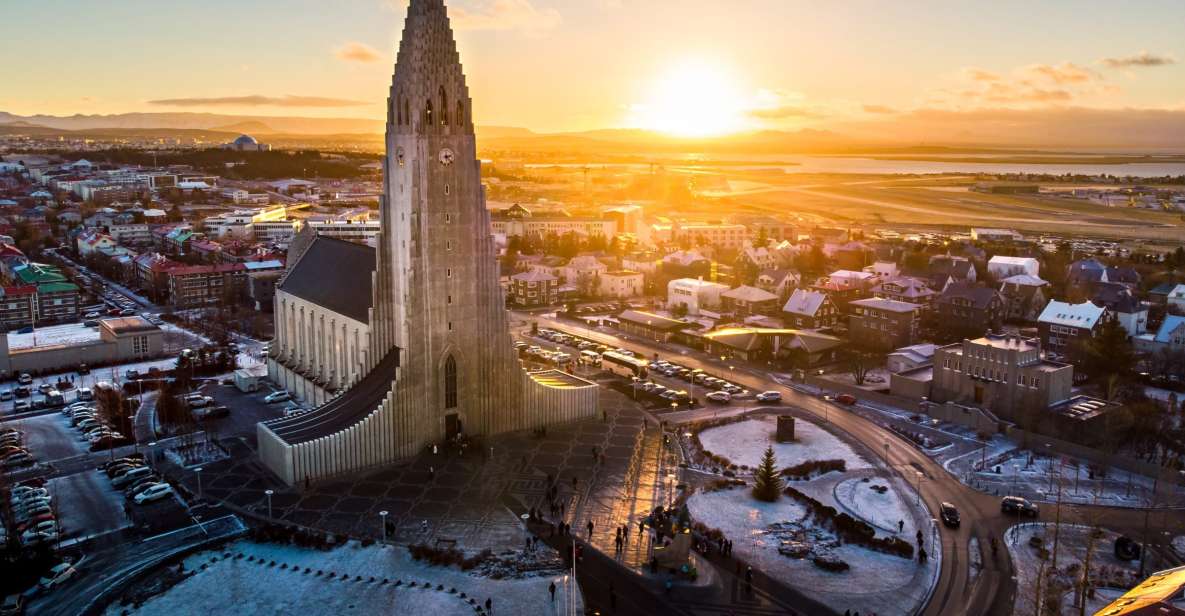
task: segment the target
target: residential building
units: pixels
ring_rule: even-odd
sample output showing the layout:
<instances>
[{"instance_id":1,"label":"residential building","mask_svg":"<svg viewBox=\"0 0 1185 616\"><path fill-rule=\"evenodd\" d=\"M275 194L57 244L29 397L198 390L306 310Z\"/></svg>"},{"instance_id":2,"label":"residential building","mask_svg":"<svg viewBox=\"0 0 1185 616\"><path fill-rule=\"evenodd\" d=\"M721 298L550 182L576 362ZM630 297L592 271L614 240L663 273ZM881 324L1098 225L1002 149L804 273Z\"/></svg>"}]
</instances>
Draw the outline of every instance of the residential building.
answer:
<instances>
[{"instance_id":1,"label":"residential building","mask_svg":"<svg viewBox=\"0 0 1185 616\"><path fill-rule=\"evenodd\" d=\"M37 332L0 334L0 378L7 378L23 372L43 373L65 369L76 369L80 364L97 365L125 363L160 357L163 353L163 331L140 316L101 319L96 327L77 323L38 328Z\"/></svg>"},{"instance_id":2,"label":"residential building","mask_svg":"<svg viewBox=\"0 0 1185 616\"><path fill-rule=\"evenodd\" d=\"M152 244L152 237L149 225L142 223L128 223L126 224L111 224L107 226L108 233L114 240L121 244L131 246L138 246Z\"/></svg>"},{"instance_id":3,"label":"residential building","mask_svg":"<svg viewBox=\"0 0 1185 616\"><path fill-rule=\"evenodd\" d=\"M781 302L785 302L793 291L801 285L801 276L797 271L790 269L768 269L760 272L755 281L755 286L776 295Z\"/></svg>"},{"instance_id":4,"label":"residential building","mask_svg":"<svg viewBox=\"0 0 1185 616\"><path fill-rule=\"evenodd\" d=\"M556 305L559 301L559 293L560 281L557 277L542 271L532 270L516 274L510 277L510 298L512 304L522 307L534 307Z\"/></svg>"},{"instance_id":5,"label":"residential building","mask_svg":"<svg viewBox=\"0 0 1185 616\"><path fill-rule=\"evenodd\" d=\"M220 264L216 265L180 266L168 269L166 273L168 284L169 301L173 306L181 308L197 307L224 302L232 302L245 290L246 270L244 264Z\"/></svg>"},{"instance_id":6,"label":"residential building","mask_svg":"<svg viewBox=\"0 0 1185 616\"><path fill-rule=\"evenodd\" d=\"M1107 309L1087 300L1077 305L1056 300L1051 300L1038 318L1038 328L1042 347L1050 357L1057 359L1070 358L1077 354L1076 347L1094 336L1105 321Z\"/></svg>"},{"instance_id":7,"label":"residential building","mask_svg":"<svg viewBox=\"0 0 1185 616\"><path fill-rule=\"evenodd\" d=\"M687 315L698 316L703 310L716 311L720 310L721 304L721 295L730 289L725 285L691 278L680 278L669 282L666 308L672 311L676 310L680 305Z\"/></svg>"},{"instance_id":8,"label":"residential building","mask_svg":"<svg viewBox=\"0 0 1185 616\"><path fill-rule=\"evenodd\" d=\"M929 285L927 281L920 278L908 276L898 276L884 279L872 288L871 292L873 296L887 299L915 304L924 308L929 308L937 294Z\"/></svg>"},{"instance_id":9,"label":"residential building","mask_svg":"<svg viewBox=\"0 0 1185 616\"><path fill-rule=\"evenodd\" d=\"M85 258L92 256L102 248L111 248L118 245L117 241L110 236L96 229L83 231L76 239L76 246L79 256Z\"/></svg>"},{"instance_id":10,"label":"residential building","mask_svg":"<svg viewBox=\"0 0 1185 616\"><path fill-rule=\"evenodd\" d=\"M849 338L856 345L883 351L912 345L917 337L920 327L920 306L911 303L881 298L869 298L850 302Z\"/></svg>"},{"instance_id":11,"label":"residential building","mask_svg":"<svg viewBox=\"0 0 1185 616\"><path fill-rule=\"evenodd\" d=\"M1048 283L1040 278L1026 274L1019 274L1002 279L999 291L1005 302L1005 319L1026 322L1034 322L1047 303L1046 290Z\"/></svg>"},{"instance_id":12,"label":"residential building","mask_svg":"<svg viewBox=\"0 0 1185 616\"><path fill-rule=\"evenodd\" d=\"M616 270L603 272L599 277L599 283L598 296L604 298L625 299L643 295L644 289L644 277L642 273L628 270Z\"/></svg>"},{"instance_id":13,"label":"residential building","mask_svg":"<svg viewBox=\"0 0 1185 616\"><path fill-rule=\"evenodd\" d=\"M756 287L748 286L741 286L721 294L722 308L724 312L739 316L763 315L772 316L777 314L779 302L778 296L774 294Z\"/></svg>"},{"instance_id":14,"label":"residential building","mask_svg":"<svg viewBox=\"0 0 1185 616\"><path fill-rule=\"evenodd\" d=\"M1167 315L1155 334L1145 334L1137 338L1137 349L1146 352L1185 352L1185 316L1179 315Z\"/></svg>"},{"instance_id":15,"label":"residential building","mask_svg":"<svg viewBox=\"0 0 1185 616\"><path fill-rule=\"evenodd\" d=\"M962 404L972 404L989 410L1005 420L1024 422L1026 413L1040 412L1071 398L1073 366L1043 359L1039 340L1017 336L989 334L983 337L941 347L935 350L931 401L939 403L950 401Z\"/></svg>"},{"instance_id":16,"label":"residential building","mask_svg":"<svg viewBox=\"0 0 1185 616\"><path fill-rule=\"evenodd\" d=\"M814 329L829 328L836 325L840 311L828 295L817 291L798 289L791 296L782 309L783 319L787 325L797 329Z\"/></svg>"},{"instance_id":17,"label":"residential building","mask_svg":"<svg viewBox=\"0 0 1185 616\"><path fill-rule=\"evenodd\" d=\"M997 255L992 257L987 264L987 272L996 280L1002 280L1009 277L1023 274L1035 277L1039 276L1040 263L1037 259L1029 257L1021 257Z\"/></svg>"},{"instance_id":18,"label":"residential building","mask_svg":"<svg viewBox=\"0 0 1185 616\"><path fill-rule=\"evenodd\" d=\"M34 325L36 320L37 287L33 285L24 285L22 286L12 286L0 288L0 331L9 331Z\"/></svg>"},{"instance_id":19,"label":"residential building","mask_svg":"<svg viewBox=\"0 0 1185 616\"><path fill-rule=\"evenodd\" d=\"M929 267L927 277L932 288L939 291L944 290L949 283L975 283L977 279L977 273L973 263L968 258L948 255L933 255L929 261Z\"/></svg>"},{"instance_id":20,"label":"residential building","mask_svg":"<svg viewBox=\"0 0 1185 616\"><path fill-rule=\"evenodd\" d=\"M1165 303L1168 309L1179 314L1185 314L1185 284L1177 284L1165 297Z\"/></svg>"},{"instance_id":21,"label":"residential building","mask_svg":"<svg viewBox=\"0 0 1185 616\"><path fill-rule=\"evenodd\" d=\"M695 245L706 245L729 249L741 249L749 239L748 229L744 225L736 224L715 224L701 223L681 224L677 223L672 227L673 239L677 241L686 238Z\"/></svg>"},{"instance_id":22,"label":"residential building","mask_svg":"<svg viewBox=\"0 0 1185 616\"><path fill-rule=\"evenodd\" d=\"M698 278L705 279L709 278L712 272L712 262L697 250L690 250L684 251L680 250L668 254L662 258L661 263L662 273L673 278Z\"/></svg>"},{"instance_id":23,"label":"residential building","mask_svg":"<svg viewBox=\"0 0 1185 616\"><path fill-rule=\"evenodd\" d=\"M1176 288L1181 287L1179 297L1185 303L1185 285L1180 285L1175 282L1166 282L1160 284L1148 291L1147 298L1154 304L1162 306L1166 306L1168 297Z\"/></svg>"},{"instance_id":24,"label":"residential building","mask_svg":"<svg viewBox=\"0 0 1185 616\"><path fill-rule=\"evenodd\" d=\"M1096 259L1092 258L1074 262L1069 266L1067 274L1067 287L1081 295L1089 296L1094 290L1096 285L1100 283L1116 283L1124 285L1135 290L1139 285L1141 277L1137 271L1130 267L1107 266Z\"/></svg>"},{"instance_id":25,"label":"residential building","mask_svg":"<svg viewBox=\"0 0 1185 616\"><path fill-rule=\"evenodd\" d=\"M1147 329L1150 305L1138 299L1130 288L1124 285L1116 283L1101 283L1097 285L1091 301L1106 308L1109 315L1116 319L1131 338L1146 333Z\"/></svg>"},{"instance_id":26,"label":"residential building","mask_svg":"<svg viewBox=\"0 0 1185 616\"><path fill-rule=\"evenodd\" d=\"M952 283L947 285L935 302L935 311L939 328L949 335L957 337L974 338L999 329L1002 324L1005 312L1004 298L995 289L975 286L964 283Z\"/></svg>"},{"instance_id":27,"label":"residential building","mask_svg":"<svg viewBox=\"0 0 1185 616\"><path fill-rule=\"evenodd\" d=\"M609 270L608 266L592 255L581 255L573 258L562 268L562 279L565 284L576 287L584 296L593 296L600 287L599 278Z\"/></svg>"}]
</instances>

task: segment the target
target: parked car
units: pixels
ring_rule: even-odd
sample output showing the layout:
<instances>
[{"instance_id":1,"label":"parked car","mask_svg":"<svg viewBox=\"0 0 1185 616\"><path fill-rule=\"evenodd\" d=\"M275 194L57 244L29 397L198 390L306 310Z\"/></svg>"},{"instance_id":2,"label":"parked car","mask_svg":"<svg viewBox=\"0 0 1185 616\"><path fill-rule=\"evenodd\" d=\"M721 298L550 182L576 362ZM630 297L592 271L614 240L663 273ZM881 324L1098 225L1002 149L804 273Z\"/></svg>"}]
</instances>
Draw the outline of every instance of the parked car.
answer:
<instances>
[{"instance_id":1,"label":"parked car","mask_svg":"<svg viewBox=\"0 0 1185 616\"><path fill-rule=\"evenodd\" d=\"M1011 514L1024 515L1036 518L1039 514L1039 509L1037 505L1022 497L1012 496L1006 496L1001 501L1001 511L1006 514Z\"/></svg>"},{"instance_id":2,"label":"parked car","mask_svg":"<svg viewBox=\"0 0 1185 616\"><path fill-rule=\"evenodd\" d=\"M158 483L147 488L135 496L133 500L138 505L156 501L167 497L173 494L174 490L169 484L163 483Z\"/></svg>"},{"instance_id":3,"label":"parked car","mask_svg":"<svg viewBox=\"0 0 1185 616\"><path fill-rule=\"evenodd\" d=\"M28 385L32 384L33 380L32 376L27 373L21 373L18 378L18 383L22 385Z\"/></svg>"},{"instance_id":4,"label":"parked car","mask_svg":"<svg viewBox=\"0 0 1185 616\"><path fill-rule=\"evenodd\" d=\"M125 470L115 475L112 479L113 486L117 488L121 488L130 484L139 479L152 474L152 469L146 466L140 466Z\"/></svg>"},{"instance_id":5,"label":"parked car","mask_svg":"<svg viewBox=\"0 0 1185 616\"><path fill-rule=\"evenodd\" d=\"M121 462L118 462L102 470L112 479L125 472L134 468L139 468L145 466L143 461L125 461Z\"/></svg>"},{"instance_id":6,"label":"parked car","mask_svg":"<svg viewBox=\"0 0 1185 616\"><path fill-rule=\"evenodd\" d=\"M960 515L957 509L953 504L946 502L942 502L940 505L940 518L945 525L952 528L959 528L960 524Z\"/></svg>"},{"instance_id":7,"label":"parked car","mask_svg":"<svg viewBox=\"0 0 1185 616\"><path fill-rule=\"evenodd\" d=\"M14 397L12 390L4 390L0 392L0 401L8 401L13 399Z\"/></svg>"},{"instance_id":8,"label":"parked car","mask_svg":"<svg viewBox=\"0 0 1185 616\"><path fill-rule=\"evenodd\" d=\"M272 393L264 397L263 401L268 404L287 401L291 399L290 393L284 390L280 390Z\"/></svg>"},{"instance_id":9,"label":"parked car","mask_svg":"<svg viewBox=\"0 0 1185 616\"><path fill-rule=\"evenodd\" d=\"M80 401L90 401L94 400L94 394L92 389L88 388L80 388L77 392L77 399Z\"/></svg>"},{"instance_id":10,"label":"parked car","mask_svg":"<svg viewBox=\"0 0 1185 616\"><path fill-rule=\"evenodd\" d=\"M12 468L31 465L35 463L35 459L27 453L23 452L18 452L5 458L2 465L7 468Z\"/></svg>"},{"instance_id":11,"label":"parked car","mask_svg":"<svg viewBox=\"0 0 1185 616\"><path fill-rule=\"evenodd\" d=\"M756 397L756 401L764 403L776 403L782 401L782 396L780 392L774 391L765 391L760 393Z\"/></svg>"},{"instance_id":12,"label":"parked car","mask_svg":"<svg viewBox=\"0 0 1185 616\"><path fill-rule=\"evenodd\" d=\"M853 396L849 394L840 394L834 399L837 403L849 406L855 405L857 403L857 399Z\"/></svg>"}]
</instances>

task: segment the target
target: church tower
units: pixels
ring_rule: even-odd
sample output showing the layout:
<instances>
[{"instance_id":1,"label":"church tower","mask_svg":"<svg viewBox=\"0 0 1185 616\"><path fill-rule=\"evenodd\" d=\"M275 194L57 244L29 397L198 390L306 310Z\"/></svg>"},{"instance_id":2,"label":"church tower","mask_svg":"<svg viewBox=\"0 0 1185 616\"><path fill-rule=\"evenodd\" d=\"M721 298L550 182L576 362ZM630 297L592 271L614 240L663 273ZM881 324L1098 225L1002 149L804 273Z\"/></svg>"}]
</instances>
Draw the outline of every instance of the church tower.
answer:
<instances>
[{"instance_id":1,"label":"church tower","mask_svg":"<svg viewBox=\"0 0 1185 616\"><path fill-rule=\"evenodd\" d=\"M307 413L259 424L259 457L288 484L355 471L415 455L428 445L461 435L488 435L592 417L597 411L597 384L555 371L525 372L512 345L476 145L469 94L443 0L411 0L388 97L381 227L369 288L358 291L371 296L369 310L326 296L324 278L337 272L338 286L359 287L356 271L342 272L340 263L319 262L344 252L340 244L307 251L295 265L294 286L315 304L284 321L277 338L284 353L275 363L287 386L321 392L321 405ZM343 385L331 392L319 382L308 382L310 358L342 356L341 348L349 364L328 373ZM342 320L332 308L340 304L369 328L365 341L354 340L334 323Z\"/></svg>"},{"instance_id":2,"label":"church tower","mask_svg":"<svg viewBox=\"0 0 1185 616\"><path fill-rule=\"evenodd\" d=\"M410 3L388 99L380 261L374 304L378 309L377 349L399 348L401 356L397 397L410 416L412 432L441 440L462 433L488 433L496 424L492 414L520 404L511 374L520 369L511 344L477 155L469 93L444 4L441 0L414 0Z\"/></svg>"}]
</instances>

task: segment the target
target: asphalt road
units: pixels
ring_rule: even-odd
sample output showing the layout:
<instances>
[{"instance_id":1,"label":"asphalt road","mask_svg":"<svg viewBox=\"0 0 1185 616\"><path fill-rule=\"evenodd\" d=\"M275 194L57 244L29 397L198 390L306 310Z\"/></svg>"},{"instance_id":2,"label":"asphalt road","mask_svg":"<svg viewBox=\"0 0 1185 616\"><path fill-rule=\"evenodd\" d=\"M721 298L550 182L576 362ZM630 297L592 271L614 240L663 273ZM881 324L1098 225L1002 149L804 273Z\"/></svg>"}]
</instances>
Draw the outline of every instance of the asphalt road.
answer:
<instances>
[{"instance_id":1,"label":"asphalt road","mask_svg":"<svg viewBox=\"0 0 1185 616\"><path fill-rule=\"evenodd\" d=\"M734 364L732 371L727 364L699 353L677 349L656 342L587 329L565 321L539 316L531 316L539 324L632 350L651 358L656 353L669 360L726 377L751 391L775 390L781 392L785 403L815 414L818 419L829 421L865 445L868 452L900 472L903 477L916 485L921 472L920 492L933 518L937 519L938 504L944 501L954 504L961 512L962 524L958 529L941 528L943 556L940 578L924 614L928 616L948 616L962 614L973 616L1006 616L1012 613L1016 586L1012 564L1001 544L1000 556L993 558L988 547L992 537L1002 541L1004 531L1017 521L1000 513L999 497L980 493L966 486L909 442L867 418L821 399L781 385L765 373ZM1145 511L1135 509L1062 505L1060 518L1063 523L1095 523L1140 539L1145 521ZM1158 511L1149 516L1150 535L1155 537L1166 531L1175 534L1185 531L1185 516L1179 511ZM974 584L970 584L968 547L971 537L976 537L983 552L983 568ZM1042 511L1043 521L1053 521L1053 507L1045 506Z\"/></svg>"}]
</instances>

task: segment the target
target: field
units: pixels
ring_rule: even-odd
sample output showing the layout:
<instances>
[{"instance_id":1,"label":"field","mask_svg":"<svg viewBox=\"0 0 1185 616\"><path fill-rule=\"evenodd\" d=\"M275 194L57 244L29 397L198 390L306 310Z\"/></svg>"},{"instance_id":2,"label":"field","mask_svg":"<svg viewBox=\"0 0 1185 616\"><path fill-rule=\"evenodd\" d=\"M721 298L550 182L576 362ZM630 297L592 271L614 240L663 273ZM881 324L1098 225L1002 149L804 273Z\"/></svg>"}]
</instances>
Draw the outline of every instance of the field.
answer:
<instances>
[{"instance_id":1,"label":"field","mask_svg":"<svg viewBox=\"0 0 1185 616\"><path fill-rule=\"evenodd\" d=\"M797 214L824 219L838 225L861 224L882 224L923 229L943 227L1007 227L1030 233L1047 233L1129 239L1179 241L1185 231L1185 217L1174 213L1131 208L1111 208L1081 200L1042 195L1009 195L972 192L968 189L974 182L970 176L885 176L778 174L766 172L732 173L725 179L738 190L713 193L725 210L758 212L778 215Z\"/></svg>"}]
</instances>

